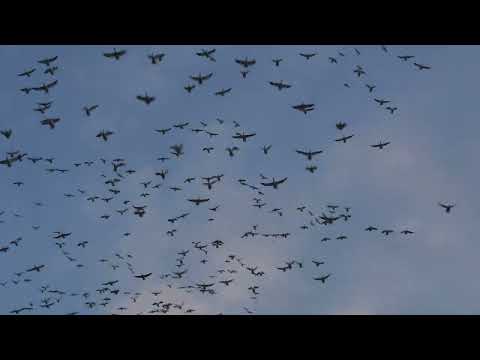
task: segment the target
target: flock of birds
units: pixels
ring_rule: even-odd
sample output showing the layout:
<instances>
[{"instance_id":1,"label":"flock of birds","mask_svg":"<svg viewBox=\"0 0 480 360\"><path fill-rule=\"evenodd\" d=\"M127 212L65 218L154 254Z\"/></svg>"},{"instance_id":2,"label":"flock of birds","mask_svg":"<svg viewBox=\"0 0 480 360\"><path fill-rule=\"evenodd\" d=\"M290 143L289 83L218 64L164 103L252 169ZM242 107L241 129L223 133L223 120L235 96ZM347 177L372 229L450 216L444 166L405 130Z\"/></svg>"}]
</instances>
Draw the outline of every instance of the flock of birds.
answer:
<instances>
[{"instance_id":1,"label":"flock of birds","mask_svg":"<svg viewBox=\"0 0 480 360\"><path fill-rule=\"evenodd\" d=\"M27 300L9 313L16 314L31 313L46 314L66 297L79 298L82 309L67 314L88 314L90 310L102 308L105 313L127 314L140 297L153 296L150 307L136 314L189 314L198 312L194 304L187 305L164 297L166 289L177 289L185 294L221 295L228 288L235 286L240 273L245 273L249 282L243 289L253 301L262 294L261 280L267 273L311 269L311 280L323 287L336 276L329 271L326 259L289 259L272 268L263 268L261 264L250 264L241 254L227 253L223 260L224 266L213 269L208 278L198 278L191 269L195 260L204 265L209 262L209 255L219 256L218 250L229 246L222 240L208 241L192 241L190 247L175 251L175 268L169 273L158 274L155 270L139 271L142 261L130 253L122 254L118 252L109 258L104 257L95 260L112 268L112 275L88 291L60 289L51 284L40 285L42 273L49 270L49 263L38 263L17 271L0 282L0 291L27 283L39 286L39 299ZM167 237L174 238L178 235L178 225L196 212L205 211L208 215L206 221L211 223L223 207L214 200L215 187L221 182L232 180L221 174L202 176L195 174L176 185L167 184L173 167L161 169L150 175L159 181L141 178L138 186L143 190L137 199L121 199L122 184L127 178L136 176L136 170L130 166L127 158L113 158L99 157L96 161L87 160L60 167L56 165L55 158L40 156L18 149L6 153L0 164L13 173L17 166L46 165L45 171L54 174L70 174L74 168L102 166L102 185L105 191L103 196L78 187L77 193L63 193L66 198L80 197L93 204L104 202L110 211L101 216L99 221L107 221L113 216L134 216L139 222L148 214L151 204L147 201L154 191L166 190L181 193L185 187L197 184L211 192L212 196L194 196L178 199L179 203L193 204L190 210L166 219L172 228L164 232ZM315 227L330 226L350 221L353 211L348 205L328 204L318 212L298 203L293 210L303 217L304 224L291 232L264 232L256 224L238 236L242 239L259 237L288 239L295 231L306 231ZM287 209L277 208L261 210L268 205L264 198L265 191L281 192L289 176L270 177L260 174L260 180L236 179L238 185L253 192L252 207L281 217ZM33 67L18 74L19 78L33 79L42 71L49 79L36 85L19 89L26 95L43 93L50 97L61 84L55 78L61 58L54 56L37 61L41 68ZM50 236L59 254L75 267L82 268L86 266L79 258L78 252L89 247L90 241L82 239L81 235L70 231L61 231L57 228L50 231ZM210 130L206 121L194 126L189 122L181 122L165 128L150 130L162 136L167 136L172 132L188 130L196 134L204 134L213 140L221 134ZM223 150L228 157L235 157L242 147L258 135L254 132L244 131L238 122L232 121L233 134L229 135L233 144ZM53 131L62 124L62 118L50 116L55 100L37 102L33 110L43 116L39 124ZM160 278L165 284L148 292L137 292L122 288L122 280L117 274L120 268L126 269L133 279L156 286ZM389 114L394 115L399 110L392 101L377 95L376 85L365 81L364 86L375 102ZM184 87L186 94L193 94L214 76L214 72L192 74ZM319 149L295 149L296 154L308 161L304 169L313 174L318 168L312 161L325 152ZM184 145L179 143L170 146L170 152L156 159L162 163L182 160L185 153ZM238 65L241 78L247 79L258 60L246 57L232 59ZM414 229L397 230L369 225L363 229L367 232L378 232L387 237L398 231L403 236L414 235ZM7 242L0 242L0 256L13 254L23 241L23 236ZM354 137L355 133L346 133L348 123L338 122L335 129L340 135L333 141L344 145ZM338 64L344 56L361 56L358 48L349 48L325 59L333 65ZM108 61L121 61L130 52L115 49L98 55ZM430 70L430 66L416 62L413 55L395 55L402 62L411 63L413 68L419 71ZM212 63L216 63L217 49L202 49L192 54ZM314 103L301 103L289 106L307 116L316 109ZM95 135L98 141L108 142L117 132L112 129L101 129ZM148 107L155 102L156 96L146 93L136 95L136 100ZM279 91L287 91L293 86L281 80L273 80L266 84ZM87 104L81 109L86 117L94 117L101 104ZM163 53L153 53L146 56L152 65L160 65L167 55ZM367 70L358 64L352 71L359 80L367 79ZM382 150L391 145L391 140L382 140L375 144L369 144L372 149ZM339 234L334 237L320 237L319 242L348 240L348 235ZM214 92L215 96L231 96L233 88L222 88ZM2 129L0 133L7 142L15 135L13 129ZM259 150L259 156L268 156L273 144L265 144ZM129 304L113 307L114 299L125 296ZM281 67L287 59L276 58L268 60L275 67ZM310 61L318 55L317 53L302 53L295 55ZM456 204L438 202L447 214ZM253 307L247 304L237 311L254 314ZM218 149L213 146L205 146L201 150L207 154ZM5 224L6 209L0 211L0 223ZM391 55L391 49L381 45L381 51ZM15 181L13 185L23 187L23 181ZM223 127L227 120L215 119ZM46 206L41 202L34 202L34 207ZM39 231L40 225L32 225L33 230ZM127 238L133 234L127 232L122 235ZM23 216L14 212L15 217ZM92 260L96 254L90 254ZM348 88L352 85L343 83Z\"/></svg>"}]
</instances>

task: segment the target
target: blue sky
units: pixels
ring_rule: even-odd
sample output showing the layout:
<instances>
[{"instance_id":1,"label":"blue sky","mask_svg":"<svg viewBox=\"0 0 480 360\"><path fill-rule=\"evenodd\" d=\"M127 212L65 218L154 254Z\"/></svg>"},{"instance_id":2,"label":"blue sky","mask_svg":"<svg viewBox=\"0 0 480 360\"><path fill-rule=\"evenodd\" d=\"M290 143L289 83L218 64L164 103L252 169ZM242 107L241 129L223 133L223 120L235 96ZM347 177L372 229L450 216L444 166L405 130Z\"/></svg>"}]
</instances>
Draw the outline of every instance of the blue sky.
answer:
<instances>
[{"instance_id":1,"label":"blue sky","mask_svg":"<svg viewBox=\"0 0 480 360\"><path fill-rule=\"evenodd\" d=\"M12 128L13 137L0 139L0 152L22 150L32 156L55 157L54 167L71 170L65 174L48 174L49 163L25 161L0 169L2 247L21 235L23 242L0 255L1 280L10 282L1 288L0 313L5 313L33 302L36 314L111 314L124 305L128 314L147 313L155 300L150 291L162 289L161 301L184 304L202 314L243 314L243 306L259 314L477 314L480 288L475 279L480 247L475 235L478 172L473 164L477 153L478 107L476 96L480 50L477 46L389 46L387 54L378 46L356 46L362 53L358 57L351 46L115 46L128 52L119 62L101 56L114 46L1 46L2 129ZM178 286L225 279L215 271L235 266L224 262L228 254L236 254L249 266L258 266L266 275L257 278L239 266L234 282L228 287L217 283L215 296L179 290ZM331 203L351 207L351 220L300 230L311 218L295 209L302 204L319 216ZM137 170L116 186L121 192L110 203L86 201L87 196L110 197L104 181L115 176L109 163L114 158L126 158L126 168ZM112 299L106 307L86 308L83 298L66 295L48 310L40 307L41 285L70 293L91 292L90 300L99 303L105 295ZM37 92L26 95L18 90L52 80L35 61L57 55L58 84L48 96ZM42 116L32 110L36 102L54 100L49 116L62 118L53 131L39 124ZM162 279L159 275L176 271L176 252L191 249L185 260L185 280ZM65 248L78 262L68 262L50 236L55 231L72 232ZM125 199L148 207L144 218L116 213ZM251 205L258 194L236 182L241 177L262 188L267 205L260 210ZM288 239L240 238L257 223L261 233L290 232ZM207 264L201 264L202 254L192 246L192 241L211 242L218 239L225 243L220 249L209 247ZM324 150L311 162L319 167L313 175L305 170L307 162L295 149ZM188 76L213 72L212 79L188 93L182 88L192 82ZM116 254L130 254L135 274L154 272L146 281L134 278ZM163 163L155 159L168 154L170 145L182 143L186 155ZM20 276L33 281L16 285L11 282L22 271L36 264L46 264L44 271ZM276 190L261 187L259 175L289 179ZM94 293L108 280L119 280L119 296ZM241 68L233 59L247 57L257 59L245 80L240 75ZM243 131L257 133L244 144L233 139L235 120ZM433 66L431 70L419 71L409 62L400 61L396 55L415 55L415 61ZM210 192L198 178L220 174L226 175ZM390 99L399 110L392 115L373 101L374 97ZM275 268L292 259L304 262L304 268L283 272ZM369 225L396 230L390 237L363 231ZM194 55L201 49L215 47L216 63ZM302 102L315 103L315 110L305 115L290 108ZM164 136L153 131L183 122L191 123L186 130L174 129ZM200 121L208 123L207 129L221 134L214 138L192 132L190 128L202 128ZM162 183L160 189L146 189L152 195L145 199L139 196L144 190L140 182ZM208 206L194 206L185 199L198 196L211 196ZM281 92L267 84L281 79L293 86ZM149 64L147 53L166 53L159 65ZM149 107L135 97L146 92L157 98ZM103 129L116 132L106 143L94 136ZM439 201L457 203L450 215L436 205ZM368 147L380 140L392 141L382 152ZM31 78L19 78L17 74L32 67L38 68ZM189 211L189 217L172 225L166 220ZM100 104L90 117L85 117L82 106ZM346 145L333 141L342 135L356 134ZM237 145L241 150L230 159L224 148ZM327 273L334 274L323 285L312 278ZM254 301L247 287L257 284L260 294ZM324 236L334 237L344 234L349 239L319 242ZM306 62L299 52L318 52L317 56ZM212 95L219 89L233 88L224 98ZM165 181L153 174L163 168L169 171ZM353 71L360 64L367 73L359 79ZM75 168L73 162L95 161L94 165ZM341 120L349 125L341 133L334 125ZM126 291L142 293L134 304ZM310 262L313 258L326 261L318 269ZM272 150L265 156L260 147L272 144ZM272 208L282 208L283 217L270 213ZM416 233L410 236L399 234L406 227ZM284 58L279 67L273 66L272 58ZM165 233L174 227L178 231L173 239ZM215 147L210 155L200 150L205 146ZM90 241L84 250L75 244L84 240ZM370 95L364 83L377 85ZM190 185L182 183L188 177L197 177ZM329 63L328 56L337 57L338 64ZM219 204L217 214L207 208ZM32 205L36 200L45 204L42 208ZM180 186L182 191L167 190L171 186ZM99 218L104 214L112 215L107 221ZM109 161L106 166L98 160L102 157ZM26 183L18 189L14 181ZM63 197L65 193L75 194L74 198ZM121 265L115 271L110 264ZM226 120L221 126L215 119Z\"/></svg>"}]
</instances>

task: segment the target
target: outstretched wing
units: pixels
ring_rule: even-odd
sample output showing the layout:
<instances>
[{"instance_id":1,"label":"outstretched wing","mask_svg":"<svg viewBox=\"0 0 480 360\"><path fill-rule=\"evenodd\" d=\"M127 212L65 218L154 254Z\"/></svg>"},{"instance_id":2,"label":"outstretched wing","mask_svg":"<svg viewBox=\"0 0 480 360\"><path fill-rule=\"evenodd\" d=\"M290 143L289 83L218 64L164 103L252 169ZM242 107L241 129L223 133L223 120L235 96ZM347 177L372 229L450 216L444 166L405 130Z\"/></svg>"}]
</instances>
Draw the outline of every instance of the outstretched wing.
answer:
<instances>
[{"instance_id":1,"label":"outstretched wing","mask_svg":"<svg viewBox=\"0 0 480 360\"><path fill-rule=\"evenodd\" d=\"M58 82L58 80L56 80L46 85L47 88L51 88L55 86Z\"/></svg>"},{"instance_id":2,"label":"outstretched wing","mask_svg":"<svg viewBox=\"0 0 480 360\"><path fill-rule=\"evenodd\" d=\"M303 156L307 156L310 154L308 153L300 150L296 150L297 153L300 154L305 155Z\"/></svg>"}]
</instances>

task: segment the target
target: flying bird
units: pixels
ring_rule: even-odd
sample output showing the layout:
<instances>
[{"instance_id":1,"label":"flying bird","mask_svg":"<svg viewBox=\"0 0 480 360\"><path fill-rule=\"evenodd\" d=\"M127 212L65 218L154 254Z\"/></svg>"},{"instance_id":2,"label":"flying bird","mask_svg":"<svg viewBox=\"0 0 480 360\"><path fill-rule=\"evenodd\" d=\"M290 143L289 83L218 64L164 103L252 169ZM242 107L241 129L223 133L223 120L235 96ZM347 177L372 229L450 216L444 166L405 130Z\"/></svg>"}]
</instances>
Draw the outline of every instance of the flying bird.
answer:
<instances>
[{"instance_id":1,"label":"flying bird","mask_svg":"<svg viewBox=\"0 0 480 360\"><path fill-rule=\"evenodd\" d=\"M114 132L112 131L107 130L103 130L97 134L96 137L99 138L103 139L106 142L110 136L114 134Z\"/></svg>"},{"instance_id":2,"label":"flying bird","mask_svg":"<svg viewBox=\"0 0 480 360\"><path fill-rule=\"evenodd\" d=\"M37 69L33 68L29 70L27 70L17 75L20 77L30 77L32 73L36 71L36 70Z\"/></svg>"},{"instance_id":3,"label":"flying bird","mask_svg":"<svg viewBox=\"0 0 480 360\"><path fill-rule=\"evenodd\" d=\"M348 142L346 141L350 139L354 136L353 134L351 135L342 137L335 140L337 142L342 142L344 143Z\"/></svg>"},{"instance_id":4,"label":"flying bird","mask_svg":"<svg viewBox=\"0 0 480 360\"><path fill-rule=\"evenodd\" d=\"M184 86L184 88L188 93L192 93L191 92L195 87L195 85L186 85L188 86Z\"/></svg>"},{"instance_id":5,"label":"flying bird","mask_svg":"<svg viewBox=\"0 0 480 360\"><path fill-rule=\"evenodd\" d=\"M310 104L300 103L302 104L292 106L292 108L299 111L304 113L305 115L309 112L314 110L314 104Z\"/></svg>"},{"instance_id":6,"label":"flying bird","mask_svg":"<svg viewBox=\"0 0 480 360\"><path fill-rule=\"evenodd\" d=\"M227 88L229 89L223 89L214 93L216 94L214 95L219 96L224 96L232 90L232 88Z\"/></svg>"},{"instance_id":7,"label":"flying bird","mask_svg":"<svg viewBox=\"0 0 480 360\"><path fill-rule=\"evenodd\" d=\"M58 69L57 65L52 67L48 67L44 72L45 74L49 74L53 76L54 76L54 74Z\"/></svg>"},{"instance_id":8,"label":"flying bird","mask_svg":"<svg viewBox=\"0 0 480 360\"><path fill-rule=\"evenodd\" d=\"M196 53L197 56L204 57L207 59L208 59L213 62L217 61L216 60L212 55L213 54L216 52L216 49L207 50L205 49L201 49L201 51Z\"/></svg>"},{"instance_id":9,"label":"flying bird","mask_svg":"<svg viewBox=\"0 0 480 360\"><path fill-rule=\"evenodd\" d=\"M249 60L247 57L246 58L242 60L243 59L235 59L235 62L246 68L247 68L256 64L256 60L254 59Z\"/></svg>"},{"instance_id":10,"label":"flying bird","mask_svg":"<svg viewBox=\"0 0 480 360\"><path fill-rule=\"evenodd\" d=\"M117 51L114 47L113 52L103 53L103 55L107 58L112 58L116 60L120 60L121 57L125 55L127 51L125 50L121 50Z\"/></svg>"},{"instance_id":11,"label":"flying bird","mask_svg":"<svg viewBox=\"0 0 480 360\"><path fill-rule=\"evenodd\" d=\"M247 139L256 135L256 133L247 134L243 133L238 133L237 131L236 135L232 136L232 138L236 139L240 139L244 142L246 142Z\"/></svg>"},{"instance_id":12,"label":"flying bird","mask_svg":"<svg viewBox=\"0 0 480 360\"><path fill-rule=\"evenodd\" d=\"M144 102L146 105L150 105L155 99L155 97L151 96L149 96L146 92L145 95L137 95L136 98L137 99L140 101Z\"/></svg>"},{"instance_id":13,"label":"flying bird","mask_svg":"<svg viewBox=\"0 0 480 360\"><path fill-rule=\"evenodd\" d=\"M239 151L239 148L235 146L233 147L227 147L226 150L231 158L232 156L233 158L235 151Z\"/></svg>"},{"instance_id":14,"label":"flying bird","mask_svg":"<svg viewBox=\"0 0 480 360\"><path fill-rule=\"evenodd\" d=\"M203 75L200 73L199 72L198 76L190 76L190 80L191 79L195 81L200 85L202 85L204 82L212 77L213 73L208 73L210 74Z\"/></svg>"},{"instance_id":15,"label":"flying bird","mask_svg":"<svg viewBox=\"0 0 480 360\"><path fill-rule=\"evenodd\" d=\"M265 155L267 155L272 146L273 145L269 145L267 146L263 146L262 149Z\"/></svg>"},{"instance_id":16,"label":"flying bird","mask_svg":"<svg viewBox=\"0 0 480 360\"><path fill-rule=\"evenodd\" d=\"M280 59L272 59L272 61L275 65L277 68L283 60L284 59L278 58Z\"/></svg>"},{"instance_id":17,"label":"flying bird","mask_svg":"<svg viewBox=\"0 0 480 360\"><path fill-rule=\"evenodd\" d=\"M45 93L49 93L49 90L58 84L58 80L55 80L47 84L45 84L45 83L38 87L33 87L32 90L39 91L44 91Z\"/></svg>"},{"instance_id":18,"label":"flying bird","mask_svg":"<svg viewBox=\"0 0 480 360\"><path fill-rule=\"evenodd\" d=\"M317 53L300 53L299 55L303 57L307 60L308 60L313 57L317 55Z\"/></svg>"},{"instance_id":19,"label":"flying bird","mask_svg":"<svg viewBox=\"0 0 480 360\"><path fill-rule=\"evenodd\" d=\"M183 144L177 144L170 146L170 150L171 148L172 150L171 154L176 155L174 156L179 157L184 154L183 151Z\"/></svg>"},{"instance_id":20,"label":"flying bird","mask_svg":"<svg viewBox=\"0 0 480 360\"><path fill-rule=\"evenodd\" d=\"M270 187L271 185L274 189L278 189L278 185L282 184L283 183L287 180L287 177L284 178L276 181L274 177L271 182L265 183L260 183L264 186Z\"/></svg>"},{"instance_id":21,"label":"flying bird","mask_svg":"<svg viewBox=\"0 0 480 360\"><path fill-rule=\"evenodd\" d=\"M49 129L53 129L55 128L55 124L59 122L60 120L60 118L48 118L41 121L42 126L43 125L47 125L51 128Z\"/></svg>"},{"instance_id":22,"label":"flying bird","mask_svg":"<svg viewBox=\"0 0 480 360\"><path fill-rule=\"evenodd\" d=\"M50 66L50 64L58 59L58 56L53 56L55 57L47 58L43 59L38 61L38 63L42 64L48 67Z\"/></svg>"},{"instance_id":23,"label":"flying bird","mask_svg":"<svg viewBox=\"0 0 480 360\"><path fill-rule=\"evenodd\" d=\"M414 63L414 67L415 66L420 70L427 70L432 68L429 66L416 63Z\"/></svg>"},{"instance_id":24,"label":"flying bird","mask_svg":"<svg viewBox=\"0 0 480 360\"><path fill-rule=\"evenodd\" d=\"M306 156L308 160L312 160L313 156L323 153L324 152L320 150L318 151L308 151L308 152L300 150L296 150L297 153L302 155Z\"/></svg>"},{"instance_id":25,"label":"flying bird","mask_svg":"<svg viewBox=\"0 0 480 360\"><path fill-rule=\"evenodd\" d=\"M390 111L391 115L392 114L397 110L399 109L396 107L387 106L386 109Z\"/></svg>"},{"instance_id":26,"label":"flying bird","mask_svg":"<svg viewBox=\"0 0 480 360\"><path fill-rule=\"evenodd\" d=\"M381 150L382 149L386 146L390 144L390 142L379 142L379 144L373 145L369 145L373 148L377 148Z\"/></svg>"},{"instance_id":27,"label":"flying bird","mask_svg":"<svg viewBox=\"0 0 480 360\"><path fill-rule=\"evenodd\" d=\"M326 274L328 275L324 275L319 277L314 278L314 280L321 281L322 283L326 283L324 282L332 275L330 274Z\"/></svg>"},{"instance_id":28,"label":"flying bird","mask_svg":"<svg viewBox=\"0 0 480 360\"><path fill-rule=\"evenodd\" d=\"M186 199L189 201L193 203L198 206L199 205L202 203L206 202L210 200L209 198L199 198L195 199Z\"/></svg>"},{"instance_id":29,"label":"flying bird","mask_svg":"<svg viewBox=\"0 0 480 360\"><path fill-rule=\"evenodd\" d=\"M269 81L269 84L275 87L280 91L283 89L286 89L291 87L291 85L283 83L283 81L276 82L274 81Z\"/></svg>"},{"instance_id":30,"label":"flying bird","mask_svg":"<svg viewBox=\"0 0 480 360\"><path fill-rule=\"evenodd\" d=\"M135 278L139 278L143 280L146 280L150 275L151 277L152 273L147 273L145 274L135 275Z\"/></svg>"},{"instance_id":31,"label":"flying bird","mask_svg":"<svg viewBox=\"0 0 480 360\"><path fill-rule=\"evenodd\" d=\"M308 171L312 173L314 173L318 168L318 167L314 165L309 165L311 166L307 166L306 169Z\"/></svg>"},{"instance_id":32,"label":"flying bird","mask_svg":"<svg viewBox=\"0 0 480 360\"><path fill-rule=\"evenodd\" d=\"M11 129L7 129L5 130L1 130L0 133L1 134L7 139L9 139L11 136L13 132Z\"/></svg>"},{"instance_id":33,"label":"flying bird","mask_svg":"<svg viewBox=\"0 0 480 360\"><path fill-rule=\"evenodd\" d=\"M155 65L156 64L160 63L163 59L165 55L166 54L162 53L156 54L152 53L148 55L148 57L151 61L151 63Z\"/></svg>"},{"instance_id":34,"label":"flying bird","mask_svg":"<svg viewBox=\"0 0 480 360\"><path fill-rule=\"evenodd\" d=\"M87 106L83 107L83 109L88 117L89 116L90 116L92 112L93 111L98 108L99 105L93 105L91 106Z\"/></svg>"},{"instance_id":35,"label":"flying bird","mask_svg":"<svg viewBox=\"0 0 480 360\"><path fill-rule=\"evenodd\" d=\"M455 204L444 204L440 202L437 204L441 207L445 209L446 213L450 213L451 209L457 205Z\"/></svg>"},{"instance_id":36,"label":"flying bird","mask_svg":"<svg viewBox=\"0 0 480 360\"><path fill-rule=\"evenodd\" d=\"M403 56L396 56L400 59L406 62L407 61L410 59L414 58L416 56L409 55L405 55Z\"/></svg>"},{"instance_id":37,"label":"flying bird","mask_svg":"<svg viewBox=\"0 0 480 360\"><path fill-rule=\"evenodd\" d=\"M382 99L379 99L375 98L374 101L378 103L381 107L382 106L385 104L390 103L390 101Z\"/></svg>"}]
</instances>

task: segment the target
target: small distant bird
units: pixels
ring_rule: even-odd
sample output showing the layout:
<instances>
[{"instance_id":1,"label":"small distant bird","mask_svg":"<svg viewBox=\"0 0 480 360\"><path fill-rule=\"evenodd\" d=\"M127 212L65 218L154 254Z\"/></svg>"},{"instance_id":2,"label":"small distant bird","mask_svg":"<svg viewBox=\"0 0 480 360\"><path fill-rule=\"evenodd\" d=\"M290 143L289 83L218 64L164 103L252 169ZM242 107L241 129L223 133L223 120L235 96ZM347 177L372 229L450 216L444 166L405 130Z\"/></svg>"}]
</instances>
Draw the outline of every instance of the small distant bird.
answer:
<instances>
[{"instance_id":1,"label":"small distant bird","mask_svg":"<svg viewBox=\"0 0 480 360\"><path fill-rule=\"evenodd\" d=\"M234 152L239 150L240 149L236 146L232 147L231 148L229 147L225 149L228 151L230 157L233 157L235 155Z\"/></svg>"},{"instance_id":2,"label":"small distant bird","mask_svg":"<svg viewBox=\"0 0 480 360\"><path fill-rule=\"evenodd\" d=\"M276 66L278 67L283 60L284 59L278 58L280 59L272 59L272 61L275 65Z\"/></svg>"},{"instance_id":3,"label":"small distant bird","mask_svg":"<svg viewBox=\"0 0 480 360\"><path fill-rule=\"evenodd\" d=\"M191 93L191 92L195 87L195 85L191 84L193 85L188 85L183 88L189 93Z\"/></svg>"},{"instance_id":4,"label":"small distant bird","mask_svg":"<svg viewBox=\"0 0 480 360\"><path fill-rule=\"evenodd\" d=\"M317 166L313 165L309 166L307 166L306 169L308 171L312 173L313 173L318 169Z\"/></svg>"},{"instance_id":5,"label":"small distant bird","mask_svg":"<svg viewBox=\"0 0 480 360\"><path fill-rule=\"evenodd\" d=\"M89 116L90 116L92 111L96 109L100 105L93 105L91 106L85 106L83 109L88 117Z\"/></svg>"},{"instance_id":6,"label":"small distant bird","mask_svg":"<svg viewBox=\"0 0 480 360\"><path fill-rule=\"evenodd\" d=\"M267 146L263 146L262 149L265 155L267 155L272 146L273 145L269 145Z\"/></svg>"},{"instance_id":7,"label":"small distant bird","mask_svg":"<svg viewBox=\"0 0 480 360\"><path fill-rule=\"evenodd\" d=\"M153 54L149 54L148 57L151 61L152 64L155 64L160 63L165 55L164 53L155 54L151 53Z\"/></svg>"},{"instance_id":8,"label":"small distant bird","mask_svg":"<svg viewBox=\"0 0 480 360\"><path fill-rule=\"evenodd\" d=\"M450 213L451 209L457 205L453 204L444 204L439 202L438 205L446 210L446 213Z\"/></svg>"},{"instance_id":9,"label":"small distant bird","mask_svg":"<svg viewBox=\"0 0 480 360\"><path fill-rule=\"evenodd\" d=\"M103 130L95 136L98 138L102 138L105 141L107 141L109 136L113 135L115 133L112 131Z\"/></svg>"},{"instance_id":10,"label":"small distant bird","mask_svg":"<svg viewBox=\"0 0 480 360\"><path fill-rule=\"evenodd\" d=\"M49 129L53 129L55 128L55 124L59 122L60 120L60 118L48 118L41 121L42 126L43 125L47 125L51 128Z\"/></svg>"},{"instance_id":11,"label":"small distant bird","mask_svg":"<svg viewBox=\"0 0 480 360\"><path fill-rule=\"evenodd\" d=\"M5 138L9 139L10 138L12 134L12 130L11 129L8 129L0 131L0 135L1 133L4 137L5 135Z\"/></svg>"}]
</instances>

